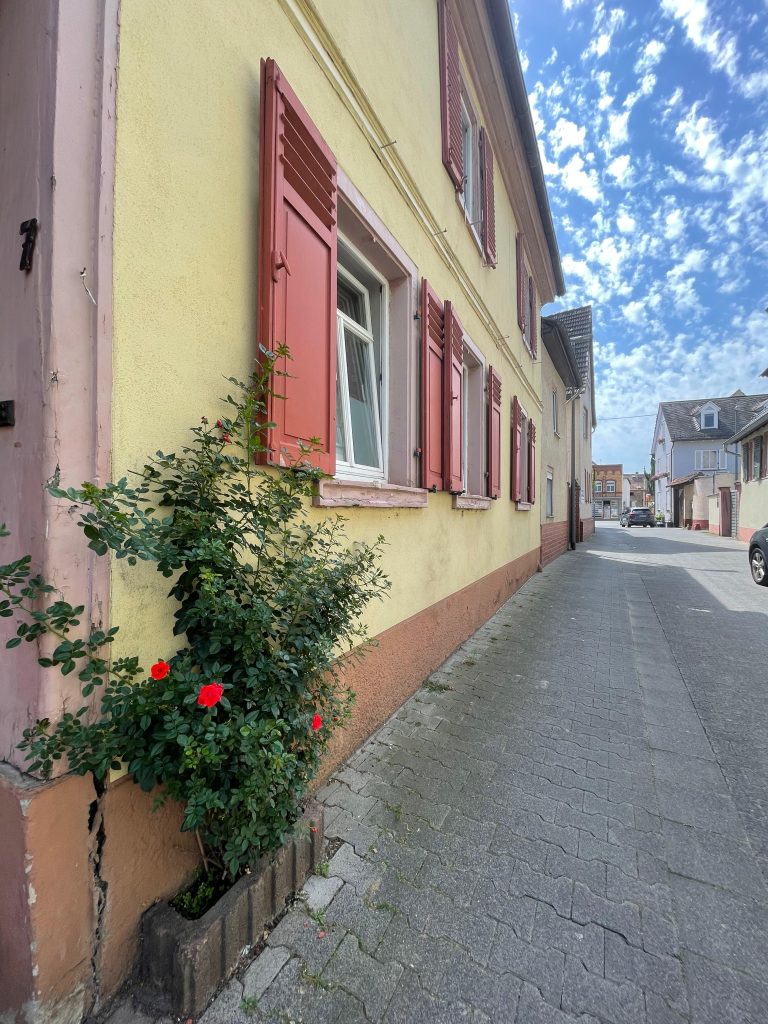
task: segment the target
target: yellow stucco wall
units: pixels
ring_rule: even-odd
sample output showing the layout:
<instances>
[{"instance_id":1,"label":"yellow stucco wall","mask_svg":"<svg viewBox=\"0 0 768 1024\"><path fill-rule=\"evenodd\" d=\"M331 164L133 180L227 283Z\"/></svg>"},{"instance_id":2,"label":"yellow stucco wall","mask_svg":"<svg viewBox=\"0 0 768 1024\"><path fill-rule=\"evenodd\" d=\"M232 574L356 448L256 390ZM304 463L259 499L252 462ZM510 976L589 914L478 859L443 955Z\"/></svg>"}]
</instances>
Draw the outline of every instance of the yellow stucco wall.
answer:
<instances>
[{"instance_id":1,"label":"yellow stucco wall","mask_svg":"<svg viewBox=\"0 0 768 1024\"><path fill-rule=\"evenodd\" d=\"M501 374L503 390L501 498L486 512L453 511L448 494L430 495L428 509L348 509L350 537L370 540L382 532L388 543L384 567L394 583L390 600L372 605L367 619L374 635L538 546L540 514L515 511L509 499L509 401L518 392L539 424L540 369L525 353L516 320L514 245L515 221L498 169L495 177L498 269L484 269L441 161L436 3L431 0L318 0L314 10L291 0L163 0L131 0L121 6L114 247L113 474L122 475L158 448L173 450L202 415L215 418L225 375L248 375L255 352L256 270L258 201L259 70L261 57L274 57L348 175L414 263L442 296L455 301L467 332ZM148 659L166 652L171 610L158 600L168 588L148 567L136 572L118 563L112 577L113 622L120 624L123 644ZM308 11L320 17L307 30L333 41L341 50L357 100L369 103L393 140L417 192L408 199L362 130L348 100L332 84L297 25ZM461 270L453 273L420 215L426 211L440 226ZM492 332L505 337L512 356L504 357ZM518 359L530 378L528 391L514 367ZM495 326L490 331L483 311L490 311Z\"/></svg>"},{"instance_id":2,"label":"yellow stucco wall","mask_svg":"<svg viewBox=\"0 0 768 1024\"><path fill-rule=\"evenodd\" d=\"M748 539L748 534L765 526L768 521L768 478L762 478L758 480L752 480L742 483L739 505L739 533L741 539ZM754 439L749 437L748 442Z\"/></svg>"},{"instance_id":3,"label":"yellow stucco wall","mask_svg":"<svg viewBox=\"0 0 768 1024\"><path fill-rule=\"evenodd\" d=\"M541 456L541 470L539 479L540 519L543 524L549 522L561 522L567 519L568 511L567 483L570 477L570 464L571 408L566 403L565 385L556 370L546 348L542 344L542 385L543 407L539 445ZM546 478L548 468L553 472L553 515L550 519L546 515ZM558 412L558 431L555 433L552 409L552 392L557 392Z\"/></svg>"}]
</instances>

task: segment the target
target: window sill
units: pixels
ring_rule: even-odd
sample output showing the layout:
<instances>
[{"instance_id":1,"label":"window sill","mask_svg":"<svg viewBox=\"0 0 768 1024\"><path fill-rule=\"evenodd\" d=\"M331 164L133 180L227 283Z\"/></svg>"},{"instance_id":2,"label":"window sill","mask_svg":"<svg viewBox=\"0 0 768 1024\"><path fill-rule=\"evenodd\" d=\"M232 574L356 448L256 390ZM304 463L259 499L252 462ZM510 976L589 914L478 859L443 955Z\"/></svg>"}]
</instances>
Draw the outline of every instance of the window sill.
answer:
<instances>
[{"instance_id":1,"label":"window sill","mask_svg":"<svg viewBox=\"0 0 768 1024\"><path fill-rule=\"evenodd\" d=\"M516 506L519 511L530 511L533 507L532 503L521 501L516 501Z\"/></svg>"},{"instance_id":2,"label":"window sill","mask_svg":"<svg viewBox=\"0 0 768 1024\"><path fill-rule=\"evenodd\" d=\"M391 484L383 481L352 481L333 479L324 479L319 482L317 494L313 497L313 505L317 507L376 507L415 508L426 507L428 503L428 492L424 489Z\"/></svg>"},{"instance_id":3,"label":"window sill","mask_svg":"<svg viewBox=\"0 0 768 1024\"><path fill-rule=\"evenodd\" d=\"M491 507L492 499L487 496L465 494L459 495L457 494L452 496L452 508L460 510L486 510Z\"/></svg>"}]
</instances>

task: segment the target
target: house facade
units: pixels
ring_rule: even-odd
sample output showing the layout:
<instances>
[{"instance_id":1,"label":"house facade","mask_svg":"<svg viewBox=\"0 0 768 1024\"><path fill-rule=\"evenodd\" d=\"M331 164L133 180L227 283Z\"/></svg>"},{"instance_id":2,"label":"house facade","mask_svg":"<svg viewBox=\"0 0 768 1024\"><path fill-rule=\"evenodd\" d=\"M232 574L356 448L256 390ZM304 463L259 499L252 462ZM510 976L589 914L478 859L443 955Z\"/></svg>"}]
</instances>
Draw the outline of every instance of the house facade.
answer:
<instances>
[{"instance_id":1,"label":"house facade","mask_svg":"<svg viewBox=\"0 0 768 1024\"><path fill-rule=\"evenodd\" d=\"M67 506L44 489L59 474L63 486L118 478L143 465L146 454L183 444L191 426L220 414L226 376L247 379L260 353L286 342L292 354L284 402L274 409L269 461L290 463L304 438L319 437L318 463L326 473L309 514L318 518L343 509L351 541L384 535L392 598L371 608L365 622L378 643L346 676L358 695L354 717L333 750L338 761L390 715L436 666L536 570L541 551L541 434L551 409L543 399L538 309L564 291L561 265L507 0L341 5L332 0L276 0L201 10L184 2L115 1L4 0L0 8L0 65L12 86L0 94L0 113L9 141L0 171L0 224L20 248L1 247L0 401L14 403L0 430L0 516L12 533L0 545L3 562L30 553L34 564L72 603L84 603L83 622L121 627L115 656L136 655L144 666L173 651L167 585L149 566L134 571L89 552ZM178 889L200 864L194 836L179 832L180 810L172 804L153 814L151 798L118 772L103 789L63 771L49 783L26 774L17 746L23 730L42 717L55 722L79 693L78 682L38 666L36 649L24 644L0 658L0 834L2 838L0 1019L77 1021L109 1000L132 970L142 910ZM590 314L588 335L579 322L575 345L584 390L574 401L578 475L590 465L594 406ZM579 530L587 534L589 482L580 485ZM378 46L360 46L375 24ZM13 628L2 618L2 643Z\"/></svg>"},{"instance_id":2,"label":"house facade","mask_svg":"<svg viewBox=\"0 0 768 1024\"><path fill-rule=\"evenodd\" d=\"M572 419L577 486L573 490L573 499L577 508L574 518L578 524L578 540L582 540L594 533L594 522L592 500L592 436L597 423L596 415L592 315L592 306L585 306L550 314L549 318L563 326L567 332L575 357L582 384L572 406Z\"/></svg>"},{"instance_id":3,"label":"house facade","mask_svg":"<svg viewBox=\"0 0 768 1024\"><path fill-rule=\"evenodd\" d=\"M578 478L575 455L574 431L575 407L582 385L574 351L564 325L551 318L543 317L541 323L542 349L542 391L544 407L542 413L540 502L541 534L541 564L546 565L565 551L578 540L578 530L572 514L573 506L570 497Z\"/></svg>"},{"instance_id":4,"label":"house facade","mask_svg":"<svg viewBox=\"0 0 768 1024\"><path fill-rule=\"evenodd\" d=\"M657 413L651 453L655 491L654 498L656 511L664 514L667 521L677 526L709 530L709 502L713 495L724 495L722 532L730 536L734 520L729 511L737 500L735 485L737 466L737 450L730 445L730 438L744 427L768 398L765 394L748 396L739 390L730 396L660 403Z\"/></svg>"},{"instance_id":5,"label":"house facade","mask_svg":"<svg viewBox=\"0 0 768 1024\"><path fill-rule=\"evenodd\" d=\"M768 401L766 401L753 418L730 438L728 444L737 450L739 467L737 490L738 500L733 513L735 529L734 534L740 540L748 542L754 532L768 524ZM721 516L711 517L718 525Z\"/></svg>"},{"instance_id":6,"label":"house facade","mask_svg":"<svg viewBox=\"0 0 768 1024\"><path fill-rule=\"evenodd\" d=\"M619 518L623 507L622 502L622 492L624 476L622 464L593 464L593 501L595 518L607 520Z\"/></svg>"},{"instance_id":7,"label":"house facade","mask_svg":"<svg viewBox=\"0 0 768 1024\"><path fill-rule=\"evenodd\" d=\"M622 508L647 507L652 503L652 495L647 486L646 474L638 473L623 474L622 485Z\"/></svg>"}]
</instances>

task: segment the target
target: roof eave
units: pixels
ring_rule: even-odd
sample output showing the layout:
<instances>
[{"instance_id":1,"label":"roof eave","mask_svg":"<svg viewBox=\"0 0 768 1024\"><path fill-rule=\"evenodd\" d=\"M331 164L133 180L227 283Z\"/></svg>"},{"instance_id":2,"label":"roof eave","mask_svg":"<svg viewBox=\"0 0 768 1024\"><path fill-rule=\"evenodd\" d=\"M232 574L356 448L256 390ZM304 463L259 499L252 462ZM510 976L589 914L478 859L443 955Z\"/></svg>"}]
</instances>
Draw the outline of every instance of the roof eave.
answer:
<instances>
[{"instance_id":1,"label":"roof eave","mask_svg":"<svg viewBox=\"0 0 768 1024\"><path fill-rule=\"evenodd\" d=\"M557 297L566 293L565 285L559 251L538 145L509 7L508 0L486 0L490 19L495 28L494 37L504 71L506 85L512 107L518 122L546 240L555 280Z\"/></svg>"},{"instance_id":2,"label":"roof eave","mask_svg":"<svg viewBox=\"0 0 768 1024\"><path fill-rule=\"evenodd\" d=\"M569 389L576 390L582 388L583 382L567 332L559 322L549 317L542 317L542 339L559 375Z\"/></svg>"},{"instance_id":3,"label":"roof eave","mask_svg":"<svg viewBox=\"0 0 768 1024\"><path fill-rule=\"evenodd\" d=\"M751 434L757 431L768 423L768 411L755 418L753 421L748 423L738 432L724 442L726 444L736 443L747 437Z\"/></svg>"}]
</instances>

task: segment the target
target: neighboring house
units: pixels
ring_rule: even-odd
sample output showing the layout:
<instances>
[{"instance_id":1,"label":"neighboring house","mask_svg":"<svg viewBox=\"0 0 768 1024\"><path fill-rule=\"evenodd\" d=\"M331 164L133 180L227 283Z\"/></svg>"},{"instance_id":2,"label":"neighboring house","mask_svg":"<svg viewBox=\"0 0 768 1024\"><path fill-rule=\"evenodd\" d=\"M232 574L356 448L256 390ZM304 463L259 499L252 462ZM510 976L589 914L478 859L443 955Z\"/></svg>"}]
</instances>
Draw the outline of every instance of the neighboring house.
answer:
<instances>
[{"instance_id":1,"label":"neighboring house","mask_svg":"<svg viewBox=\"0 0 768 1024\"><path fill-rule=\"evenodd\" d=\"M729 439L728 446L736 448L739 454L740 482L737 486L737 501L733 513L734 534L739 540L748 541L756 530L768 524L768 399L757 411L754 417ZM718 496L718 510L726 498L721 492ZM713 517L717 524L721 516Z\"/></svg>"},{"instance_id":2,"label":"neighboring house","mask_svg":"<svg viewBox=\"0 0 768 1024\"><path fill-rule=\"evenodd\" d=\"M542 391L544 402L540 440L541 460L540 508L541 526L541 564L545 565L564 552L578 539L572 514L573 506L569 496L577 476L574 436L575 405L582 385L575 354L564 326L554 318L544 317L541 322L542 330Z\"/></svg>"},{"instance_id":3,"label":"neighboring house","mask_svg":"<svg viewBox=\"0 0 768 1024\"><path fill-rule=\"evenodd\" d=\"M652 503L652 494L648 491L645 473L638 473L623 474L622 483L622 508L647 507Z\"/></svg>"},{"instance_id":4,"label":"neighboring house","mask_svg":"<svg viewBox=\"0 0 768 1024\"><path fill-rule=\"evenodd\" d=\"M610 520L619 518L622 508L623 464L593 464L593 493L594 515L596 519Z\"/></svg>"},{"instance_id":5,"label":"neighboring house","mask_svg":"<svg viewBox=\"0 0 768 1024\"><path fill-rule=\"evenodd\" d=\"M343 508L350 539L386 537L383 568L392 581L391 599L371 606L365 620L378 645L346 671L358 697L353 718L333 749L337 760L353 749L533 573L540 559L540 435L550 416L550 395L543 402L538 309L564 292L562 271L508 0L341 4L334 0L267 0L227 5L115 0L4 0L0 5L0 66L10 87L0 93L5 152L0 163L0 376L2 401L15 400L15 425L0 427L0 516L13 534L0 545L4 562L25 555L74 603L84 602L83 622L120 625L119 652L149 664L174 649L165 584L151 572L133 573L86 550L68 505L44 489L59 470L63 486L121 476L142 465L146 454L185 443L190 426L218 413L228 374L246 379L261 351L286 342L293 356L269 437L273 463L292 459L302 439L320 438L319 463L325 471L311 516ZM0 827L4 852L0 896L0 1019L81 1019L113 996L133 969L141 911L185 882L200 864L193 835L180 833L177 807L152 813L152 798L121 777L97 793L91 780L62 773L48 785L26 774L17 747L23 730L43 716L55 722L79 693L77 681L40 668L33 646L24 644L0 660ZM594 393L590 308L556 315L567 328L584 388L574 402L581 532L588 533ZM18 269L22 243L30 253L33 217L39 225L29 273Z\"/></svg>"},{"instance_id":6,"label":"neighboring house","mask_svg":"<svg viewBox=\"0 0 768 1024\"><path fill-rule=\"evenodd\" d=\"M709 530L709 506L711 496L728 491L733 503L737 457L735 450L729 447L729 440L753 418L768 395L746 395L739 390L730 396L659 403L655 425L651 456L654 472L656 511L664 513L666 520L676 526ZM721 526L722 532L729 534L733 531L729 513Z\"/></svg>"},{"instance_id":7,"label":"neighboring house","mask_svg":"<svg viewBox=\"0 0 768 1024\"><path fill-rule=\"evenodd\" d=\"M592 323L592 306L585 306L550 314L548 318L559 323L567 330L582 383L572 408L572 421L575 425L574 436L577 486L573 489L575 505L579 506L574 518L579 527L577 541L588 537L594 530L592 498L592 434L597 424L595 408L595 384Z\"/></svg>"}]
</instances>

